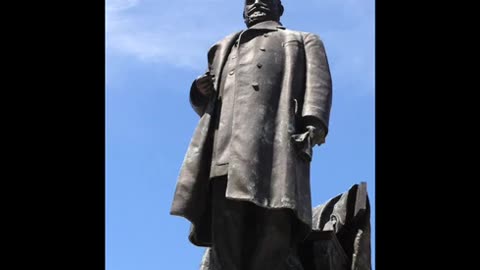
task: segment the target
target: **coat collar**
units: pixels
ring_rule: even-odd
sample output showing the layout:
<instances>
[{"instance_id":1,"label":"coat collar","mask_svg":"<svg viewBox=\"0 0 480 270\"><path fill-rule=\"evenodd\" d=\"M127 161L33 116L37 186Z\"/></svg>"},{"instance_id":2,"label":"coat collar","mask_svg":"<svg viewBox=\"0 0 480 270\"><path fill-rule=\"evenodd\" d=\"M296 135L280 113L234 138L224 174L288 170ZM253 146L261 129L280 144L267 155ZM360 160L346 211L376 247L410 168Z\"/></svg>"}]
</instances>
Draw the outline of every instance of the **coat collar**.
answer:
<instances>
[{"instance_id":1,"label":"coat collar","mask_svg":"<svg viewBox=\"0 0 480 270\"><path fill-rule=\"evenodd\" d=\"M247 29L259 29L272 30L272 31L280 29L286 29L285 26L284 28L280 22L272 21L263 21L265 22L261 22L254 25Z\"/></svg>"}]
</instances>

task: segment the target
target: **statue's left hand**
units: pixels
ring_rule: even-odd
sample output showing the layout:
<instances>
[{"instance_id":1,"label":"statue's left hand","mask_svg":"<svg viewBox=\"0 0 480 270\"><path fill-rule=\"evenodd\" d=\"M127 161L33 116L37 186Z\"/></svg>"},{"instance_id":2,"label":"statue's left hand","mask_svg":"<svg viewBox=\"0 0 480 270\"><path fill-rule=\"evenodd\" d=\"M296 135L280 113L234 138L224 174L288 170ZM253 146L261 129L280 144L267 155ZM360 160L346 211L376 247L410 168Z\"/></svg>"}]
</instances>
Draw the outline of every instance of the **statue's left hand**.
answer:
<instances>
[{"instance_id":1,"label":"statue's left hand","mask_svg":"<svg viewBox=\"0 0 480 270\"><path fill-rule=\"evenodd\" d=\"M325 132L322 128L317 128L314 126L310 125L306 127L306 131L302 133L292 135L292 138L294 141L301 158L309 162L312 160L313 152L313 147L318 144L319 145L325 142Z\"/></svg>"},{"instance_id":2,"label":"statue's left hand","mask_svg":"<svg viewBox=\"0 0 480 270\"><path fill-rule=\"evenodd\" d=\"M319 145L325 143L325 130L322 128L318 128L314 126L310 125L306 127L312 143L312 146Z\"/></svg>"},{"instance_id":3,"label":"statue's left hand","mask_svg":"<svg viewBox=\"0 0 480 270\"><path fill-rule=\"evenodd\" d=\"M213 80L213 76L208 72L205 73L205 74L198 77L195 81L196 86L198 90L202 95L206 96L210 96L212 95L214 91Z\"/></svg>"}]
</instances>

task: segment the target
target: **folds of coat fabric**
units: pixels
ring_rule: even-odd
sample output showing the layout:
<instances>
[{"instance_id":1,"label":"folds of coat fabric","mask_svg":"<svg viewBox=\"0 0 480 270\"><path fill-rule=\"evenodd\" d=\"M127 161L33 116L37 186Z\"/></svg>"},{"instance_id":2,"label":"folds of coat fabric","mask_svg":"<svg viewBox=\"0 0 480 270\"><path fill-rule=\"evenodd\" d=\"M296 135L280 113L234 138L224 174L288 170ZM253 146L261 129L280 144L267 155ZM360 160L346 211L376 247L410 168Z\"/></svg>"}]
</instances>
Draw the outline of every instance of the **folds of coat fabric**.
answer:
<instances>
[{"instance_id":1,"label":"folds of coat fabric","mask_svg":"<svg viewBox=\"0 0 480 270\"><path fill-rule=\"evenodd\" d=\"M224 166L228 161L228 168L218 173L212 172L216 176L227 173L229 178L226 194L227 198L238 200L247 200L259 206L270 209L291 209L303 224L305 235L311 230L312 215L310 183L310 162L302 158L300 148L311 155L310 147L298 147L299 142L294 140L295 135L305 133L304 119L316 119L309 124L319 123L328 132L328 126L332 95L331 78L324 45L318 36L310 33L288 30L277 22L268 21L254 26L242 32L233 33L217 43L208 51L208 70L214 79L213 83L217 94L222 82L222 77L228 76L235 80L233 94L226 107L223 103L223 108L229 108L233 119L225 120L228 133L219 145L229 147L221 147L213 151L213 139L215 132L216 111L221 104L214 99L199 98L195 93L198 89L192 83L191 96L192 107L201 117L182 164L170 213L184 217L194 225L191 240L194 245L209 246L208 232L204 235L201 226L210 227L203 224L208 206L207 190L213 162ZM227 149L225 157L220 150L220 160L212 155L218 150ZM236 56L232 65L225 66L229 57ZM230 55L237 41L236 54ZM223 136L218 134L217 139Z\"/></svg>"}]
</instances>

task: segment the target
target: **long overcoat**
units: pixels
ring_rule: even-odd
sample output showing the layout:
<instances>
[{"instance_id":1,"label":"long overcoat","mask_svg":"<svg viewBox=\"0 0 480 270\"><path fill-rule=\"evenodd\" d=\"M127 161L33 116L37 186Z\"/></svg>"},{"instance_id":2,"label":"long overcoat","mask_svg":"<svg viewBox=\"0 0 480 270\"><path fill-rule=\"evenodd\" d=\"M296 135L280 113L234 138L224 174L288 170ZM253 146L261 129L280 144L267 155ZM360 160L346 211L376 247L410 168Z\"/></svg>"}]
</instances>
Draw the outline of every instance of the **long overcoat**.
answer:
<instances>
[{"instance_id":1,"label":"long overcoat","mask_svg":"<svg viewBox=\"0 0 480 270\"><path fill-rule=\"evenodd\" d=\"M214 78L214 88L219 89L221 73L232 46L237 42L237 57L233 109L233 116L226 197L231 199L247 201L266 208L291 208L298 218L306 227L311 228L312 218L310 187L310 163L300 157L292 135L304 132L303 120L306 116L315 118L328 128L332 96L332 85L328 62L323 43L317 35L310 33L288 30L276 22L268 22L228 36L213 46L208 53L208 69ZM209 172L212 158L212 124L217 101L215 96L200 104L192 101L192 107L201 117L190 143L181 168L170 214L184 217L192 223L189 239L194 244L201 246L210 246ZM254 39L250 46L244 48L242 40L248 31L263 31L262 36ZM193 83L191 91L191 101L197 91Z\"/></svg>"}]
</instances>

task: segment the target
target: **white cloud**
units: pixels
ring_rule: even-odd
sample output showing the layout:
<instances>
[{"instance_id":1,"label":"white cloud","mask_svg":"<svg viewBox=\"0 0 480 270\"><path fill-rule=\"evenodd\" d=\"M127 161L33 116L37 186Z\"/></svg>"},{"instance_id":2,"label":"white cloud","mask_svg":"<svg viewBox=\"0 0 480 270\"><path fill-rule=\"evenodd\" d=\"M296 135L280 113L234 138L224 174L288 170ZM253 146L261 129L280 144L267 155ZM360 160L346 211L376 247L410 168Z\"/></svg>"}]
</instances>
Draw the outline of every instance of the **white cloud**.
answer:
<instances>
[{"instance_id":1,"label":"white cloud","mask_svg":"<svg viewBox=\"0 0 480 270\"><path fill-rule=\"evenodd\" d=\"M241 16L243 1L227 2L223 0L181 0L169 1L147 0L107 0L107 50L111 53L133 56L139 61L159 63L202 71L206 68L206 52L211 45L226 35L244 28ZM327 22L328 26L323 25L323 30L313 24L308 23L313 32L317 31L325 42L336 86L343 85L343 88L360 89L365 93L374 94L374 0L311 0L303 5L309 6L307 12L321 14L323 21ZM283 0L285 6L294 5L293 1ZM348 84L357 87L347 87Z\"/></svg>"},{"instance_id":2,"label":"white cloud","mask_svg":"<svg viewBox=\"0 0 480 270\"><path fill-rule=\"evenodd\" d=\"M108 0L107 5L107 49L115 52L133 56L142 61L153 62L163 62L177 66L198 69L204 69L206 62L206 52L211 45L235 28L235 24L228 24L229 19L221 17L229 16L230 11L226 11L229 7L220 0L210 0L201 2L190 0L178 0L167 3L161 3L150 1L116 1ZM138 13L130 12L133 7L139 9ZM241 13L237 16L241 18Z\"/></svg>"},{"instance_id":3,"label":"white cloud","mask_svg":"<svg viewBox=\"0 0 480 270\"><path fill-rule=\"evenodd\" d=\"M106 6L107 12L113 12L128 9L135 6L139 4L140 0L107 0L106 2Z\"/></svg>"}]
</instances>

